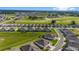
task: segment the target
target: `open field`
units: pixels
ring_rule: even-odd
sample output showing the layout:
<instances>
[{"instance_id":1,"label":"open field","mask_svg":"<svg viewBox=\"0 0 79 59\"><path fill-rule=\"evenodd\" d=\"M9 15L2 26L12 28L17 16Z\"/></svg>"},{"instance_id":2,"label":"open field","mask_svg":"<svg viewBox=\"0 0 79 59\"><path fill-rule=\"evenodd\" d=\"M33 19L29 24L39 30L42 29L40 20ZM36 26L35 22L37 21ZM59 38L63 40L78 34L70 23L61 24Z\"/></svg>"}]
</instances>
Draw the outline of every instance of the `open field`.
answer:
<instances>
[{"instance_id":1,"label":"open field","mask_svg":"<svg viewBox=\"0 0 79 59\"><path fill-rule=\"evenodd\" d=\"M64 25L71 24L72 21L57 21L56 24L63 24ZM76 24L79 24L79 21L74 20Z\"/></svg>"},{"instance_id":2,"label":"open field","mask_svg":"<svg viewBox=\"0 0 79 59\"><path fill-rule=\"evenodd\" d=\"M42 35L49 33L53 33L51 32L23 32L25 33L21 32L0 32L0 50L3 50L10 49L10 48L19 46L23 44L28 44L37 40L39 40L39 36Z\"/></svg>"},{"instance_id":3,"label":"open field","mask_svg":"<svg viewBox=\"0 0 79 59\"><path fill-rule=\"evenodd\" d=\"M49 20L49 17L47 21L47 19L40 19L36 20L38 19L34 20L31 20L26 17L26 18L21 19L23 20L17 20L13 22L14 21L6 22L4 23L9 24L50 24L52 20L57 20L56 23L57 24L65 24L63 25L70 24L72 22L70 21L75 21L76 24L79 24L79 17L66 17L54 18L50 18Z\"/></svg>"},{"instance_id":4,"label":"open field","mask_svg":"<svg viewBox=\"0 0 79 59\"><path fill-rule=\"evenodd\" d=\"M76 24L79 24L79 17L62 17L58 18L54 18L51 20L57 20L56 24L61 24L66 25L67 24L71 24L71 21L75 21Z\"/></svg>"},{"instance_id":5,"label":"open field","mask_svg":"<svg viewBox=\"0 0 79 59\"><path fill-rule=\"evenodd\" d=\"M14 14L5 14L5 17L9 17L9 18L17 16Z\"/></svg>"},{"instance_id":6,"label":"open field","mask_svg":"<svg viewBox=\"0 0 79 59\"><path fill-rule=\"evenodd\" d=\"M50 24L51 22L51 20L46 20L45 18L43 19L37 19L31 20L33 19L28 19L28 17L23 17L22 19L14 21L13 23L13 21L7 22L5 23L8 24Z\"/></svg>"},{"instance_id":7,"label":"open field","mask_svg":"<svg viewBox=\"0 0 79 59\"><path fill-rule=\"evenodd\" d=\"M75 35L79 37L79 29L71 29L71 30Z\"/></svg>"},{"instance_id":8,"label":"open field","mask_svg":"<svg viewBox=\"0 0 79 59\"><path fill-rule=\"evenodd\" d=\"M63 20L61 21L66 20L79 20L79 17L75 17L71 16L73 17L67 16L63 16L65 17L53 18L51 19L56 20Z\"/></svg>"},{"instance_id":9,"label":"open field","mask_svg":"<svg viewBox=\"0 0 79 59\"><path fill-rule=\"evenodd\" d=\"M15 23L11 22L7 22L6 24L50 24L50 21L40 20L32 20L34 21L30 20L19 20L15 21Z\"/></svg>"}]
</instances>

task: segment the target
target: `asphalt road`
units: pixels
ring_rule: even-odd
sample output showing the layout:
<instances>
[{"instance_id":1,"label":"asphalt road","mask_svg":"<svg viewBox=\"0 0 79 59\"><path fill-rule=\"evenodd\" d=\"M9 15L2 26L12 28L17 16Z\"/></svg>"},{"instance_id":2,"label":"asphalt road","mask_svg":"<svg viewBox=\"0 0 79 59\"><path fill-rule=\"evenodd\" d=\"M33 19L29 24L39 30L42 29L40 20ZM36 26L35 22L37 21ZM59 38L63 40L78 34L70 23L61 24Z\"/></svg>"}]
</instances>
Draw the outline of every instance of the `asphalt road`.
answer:
<instances>
[{"instance_id":1,"label":"asphalt road","mask_svg":"<svg viewBox=\"0 0 79 59\"><path fill-rule=\"evenodd\" d=\"M63 29L65 30L61 30L63 34L67 40L67 47L66 47L62 50L67 51L78 51L79 49L79 39L75 36L76 35L69 30L67 29Z\"/></svg>"},{"instance_id":2,"label":"asphalt road","mask_svg":"<svg viewBox=\"0 0 79 59\"><path fill-rule=\"evenodd\" d=\"M56 30L58 33L58 37L59 35L60 39L53 50L53 51L57 51L63 48L62 47L62 46L64 42L64 38L62 32L61 34L60 30Z\"/></svg>"}]
</instances>

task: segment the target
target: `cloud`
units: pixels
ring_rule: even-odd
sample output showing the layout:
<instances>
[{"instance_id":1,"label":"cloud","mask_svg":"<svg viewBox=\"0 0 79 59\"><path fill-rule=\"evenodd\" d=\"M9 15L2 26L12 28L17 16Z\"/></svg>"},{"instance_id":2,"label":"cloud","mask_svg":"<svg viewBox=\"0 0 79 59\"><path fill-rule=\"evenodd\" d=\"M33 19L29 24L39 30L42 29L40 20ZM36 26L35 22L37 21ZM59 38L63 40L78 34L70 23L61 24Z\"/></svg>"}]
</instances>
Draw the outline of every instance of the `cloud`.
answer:
<instances>
[{"instance_id":1,"label":"cloud","mask_svg":"<svg viewBox=\"0 0 79 59\"><path fill-rule=\"evenodd\" d=\"M52 7L52 10L58 10L58 8L56 7Z\"/></svg>"},{"instance_id":2,"label":"cloud","mask_svg":"<svg viewBox=\"0 0 79 59\"><path fill-rule=\"evenodd\" d=\"M67 8L69 9L67 10L74 11L76 10L76 6L74 9L74 7L70 7L71 8Z\"/></svg>"},{"instance_id":3,"label":"cloud","mask_svg":"<svg viewBox=\"0 0 79 59\"><path fill-rule=\"evenodd\" d=\"M58 7L58 10L64 10L62 11L68 10L68 7Z\"/></svg>"},{"instance_id":4,"label":"cloud","mask_svg":"<svg viewBox=\"0 0 79 59\"><path fill-rule=\"evenodd\" d=\"M56 7L55 9L59 11L65 11L69 10L70 7Z\"/></svg>"},{"instance_id":5,"label":"cloud","mask_svg":"<svg viewBox=\"0 0 79 59\"><path fill-rule=\"evenodd\" d=\"M55 10L60 11L79 11L79 7L56 7Z\"/></svg>"}]
</instances>

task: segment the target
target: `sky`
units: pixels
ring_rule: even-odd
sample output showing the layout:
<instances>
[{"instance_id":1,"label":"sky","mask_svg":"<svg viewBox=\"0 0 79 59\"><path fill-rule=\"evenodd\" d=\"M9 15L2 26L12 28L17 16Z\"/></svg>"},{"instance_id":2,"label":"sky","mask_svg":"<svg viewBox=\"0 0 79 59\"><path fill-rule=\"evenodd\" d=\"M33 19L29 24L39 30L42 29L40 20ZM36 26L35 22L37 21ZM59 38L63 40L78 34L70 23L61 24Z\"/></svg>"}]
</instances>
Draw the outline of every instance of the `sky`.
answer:
<instances>
[{"instance_id":1,"label":"sky","mask_svg":"<svg viewBox=\"0 0 79 59\"><path fill-rule=\"evenodd\" d=\"M0 10L30 10L43 11L79 11L79 7L61 7L63 8L57 7L0 7Z\"/></svg>"},{"instance_id":2,"label":"sky","mask_svg":"<svg viewBox=\"0 0 79 59\"><path fill-rule=\"evenodd\" d=\"M25 7L29 7L27 6L32 7L38 7L36 6L40 7L38 6L43 7L79 7L79 0L0 0L0 6L10 6L19 7L17 6L21 7L24 6Z\"/></svg>"},{"instance_id":3,"label":"sky","mask_svg":"<svg viewBox=\"0 0 79 59\"><path fill-rule=\"evenodd\" d=\"M67 11L68 10L73 11L71 10L75 11L75 10L79 11L79 7L78 9L79 5L79 0L0 0L0 8L1 10L6 9L4 10L8 9L6 10L10 9L14 9L19 10L17 9L26 10L58 10L61 11L59 10ZM17 8L12 8L12 7L16 7ZM24 7L28 7L28 8L26 8ZM29 8L29 7L33 7L31 8ZM20 6L21 8L19 8ZM3 9L3 7L4 7L4 8ZM7 7L8 7L8 8L7 9ZM9 9L9 7L10 7L10 8ZM39 8L38 9L38 7L39 7ZM44 8L43 9L43 7L44 7ZM75 7L77 8L74 8ZM22 8L22 7L23 7L23 8Z\"/></svg>"}]
</instances>

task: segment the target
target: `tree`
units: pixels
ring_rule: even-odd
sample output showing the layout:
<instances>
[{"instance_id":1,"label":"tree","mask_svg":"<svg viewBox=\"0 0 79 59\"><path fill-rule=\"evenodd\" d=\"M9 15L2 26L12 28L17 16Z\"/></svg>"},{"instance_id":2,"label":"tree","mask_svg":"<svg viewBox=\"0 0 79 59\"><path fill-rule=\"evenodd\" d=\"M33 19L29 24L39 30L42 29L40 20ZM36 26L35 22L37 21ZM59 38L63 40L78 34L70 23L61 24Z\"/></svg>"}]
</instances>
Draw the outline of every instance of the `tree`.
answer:
<instances>
[{"instance_id":1,"label":"tree","mask_svg":"<svg viewBox=\"0 0 79 59\"><path fill-rule=\"evenodd\" d=\"M76 24L75 21L71 21L71 25L75 25Z\"/></svg>"},{"instance_id":2,"label":"tree","mask_svg":"<svg viewBox=\"0 0 79 59\"><path fill-rule=\"evenodd\" d=\"M53 25L56 24L56 20L52 20L52 23Z\"/></svg>"},{"instance_id":3,"label":"tree","mask_svg":"<svg viewBox=\"0 0 79 59\"><path fill-rule=\"evenodd\" d=\"M28 15L28 19L31 19L33 17L29 16Z\"/></svg>"}]
</instances>

